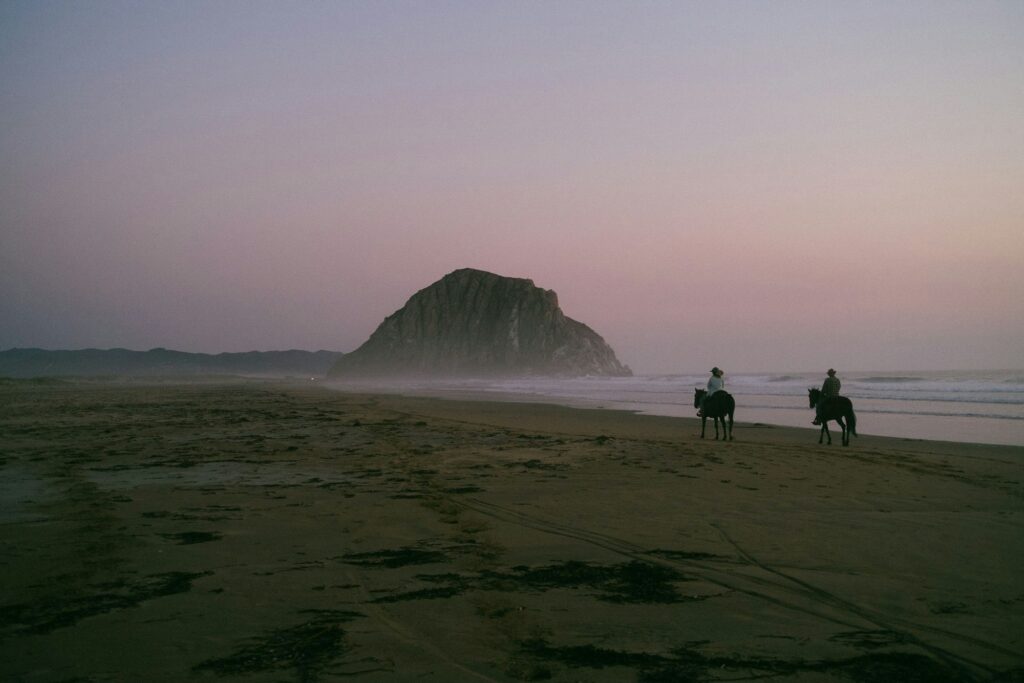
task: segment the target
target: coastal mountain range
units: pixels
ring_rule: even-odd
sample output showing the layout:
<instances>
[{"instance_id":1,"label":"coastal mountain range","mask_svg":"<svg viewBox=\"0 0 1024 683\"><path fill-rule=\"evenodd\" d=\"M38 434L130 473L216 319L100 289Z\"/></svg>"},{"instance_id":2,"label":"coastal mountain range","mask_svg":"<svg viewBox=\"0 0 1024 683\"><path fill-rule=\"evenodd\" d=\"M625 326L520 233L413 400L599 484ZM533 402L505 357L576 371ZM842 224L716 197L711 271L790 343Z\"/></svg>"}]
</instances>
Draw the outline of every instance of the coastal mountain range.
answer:
<instances>
[{"instance_id":1,"label":"coastal mountain range","mask_svg":"<svg viewBox=\"0 0 1024 683\"><path fill-rule=\"evenodd\" d=\"M554 291L538 288L530 279L512 278L465 267L453 272L413 295L402 308L386 318L363 345L337 360L327 379L355 377L486 376L552 375L557 376L627 376L632 374L628 367L620 363L611 347L591 328L564 315Z\"/></svg>"},{"instance_id":2,"label":"coastal mountain range","mask_svg":"<svg viewBox=\"0 0 1024 683\"><path fill-rule=\"evenodd\" d=\"M15 348L0 352L0 377L19 378L58 376L148 376L191 377L207 375L234 375L268 377L298 376L305 377L322 377L343 354L330 351L306 351L298 350L209 354L184 352L158 348L145 351L135 351L121 348L107 349L47 350L36 348Z\"/></svg>"}]
</instances>

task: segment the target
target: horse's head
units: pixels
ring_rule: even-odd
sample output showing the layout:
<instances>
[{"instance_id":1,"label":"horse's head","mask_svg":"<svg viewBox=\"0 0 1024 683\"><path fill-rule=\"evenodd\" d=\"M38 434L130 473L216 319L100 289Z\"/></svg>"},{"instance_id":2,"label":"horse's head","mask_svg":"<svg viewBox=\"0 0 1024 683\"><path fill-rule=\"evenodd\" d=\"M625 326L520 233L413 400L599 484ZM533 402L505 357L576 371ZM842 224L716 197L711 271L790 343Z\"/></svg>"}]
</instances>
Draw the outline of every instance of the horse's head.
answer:
<instances>
[{"instance_id":1,"label":"horse's head","mask_svg":"<svg viewBox=\"0 0 1024 683\"><path fill-rule=\"evenodd\" d=\"M820 398L821 394L820 390L816 388L809 388L809 407L815 407L818 402Z\"/></svg>"},{"instance_id":2,"label":"horse's head","mask_svg":"<svg viewBox=\"0 0 1024 683\"><path fill-rule=\"evenodd\" d=\"M694 405L695 409L700 407L700 402L704 395L707 393L705 389L695 388L695 392Z\"/></svg>"}]
</instances>

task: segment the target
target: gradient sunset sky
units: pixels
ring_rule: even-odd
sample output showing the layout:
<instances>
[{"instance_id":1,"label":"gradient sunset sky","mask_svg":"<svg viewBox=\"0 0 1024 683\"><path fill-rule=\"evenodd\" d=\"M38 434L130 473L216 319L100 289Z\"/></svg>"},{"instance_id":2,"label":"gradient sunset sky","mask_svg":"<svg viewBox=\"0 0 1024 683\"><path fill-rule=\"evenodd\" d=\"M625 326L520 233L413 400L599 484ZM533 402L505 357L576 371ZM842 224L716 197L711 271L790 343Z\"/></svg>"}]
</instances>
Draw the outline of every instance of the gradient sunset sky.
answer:
<instances>
[{"instance_id":1,"label":"gradient sunset sky","mask_svg":"<svg viewBox=\"0 0 1024 683\"><path fill-rule=\"evenodd\" d=\"M640 373L703 372L715 364L732 371L1024 368L1024 2L587 2L1 2L0 7L0 347L172 349L209 352L302 348L352 351L413 293L459 267L472 267L531 280L557 292L564 313L593 327Z\"/></svg>"}]
</instances>

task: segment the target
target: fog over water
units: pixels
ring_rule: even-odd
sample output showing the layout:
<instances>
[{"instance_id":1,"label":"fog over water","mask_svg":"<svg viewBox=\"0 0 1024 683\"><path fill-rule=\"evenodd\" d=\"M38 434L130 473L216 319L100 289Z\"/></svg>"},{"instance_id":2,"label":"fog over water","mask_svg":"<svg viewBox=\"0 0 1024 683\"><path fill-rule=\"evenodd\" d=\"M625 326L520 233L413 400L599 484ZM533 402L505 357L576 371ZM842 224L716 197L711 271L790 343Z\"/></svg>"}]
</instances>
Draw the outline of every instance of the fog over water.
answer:
<instances>
[{"instance_id":1,"label":"fog over water","mask_svg":"<svg viewBox=\"0 0 1024 683\"><path fill-rule=\"evenodd\" d=\"M859 434L1024 446L1024 371L988 371L980 372L882 373L849 373L842 375L842 393L854 402ZM695 416L693 401L694 388L705 386L707 374L638 376L629 378L586 378L474 379L439 381L400 380L329 383L343 390L378 390L448 397L468 397L495 400L527 400L583 407L615 408L668 416ZM808 387L820 387L823 373L741 374L726 376L726 388L737 399L736 421L810 428L814 414L809 405Z\"/></svg>"}]
</instances>

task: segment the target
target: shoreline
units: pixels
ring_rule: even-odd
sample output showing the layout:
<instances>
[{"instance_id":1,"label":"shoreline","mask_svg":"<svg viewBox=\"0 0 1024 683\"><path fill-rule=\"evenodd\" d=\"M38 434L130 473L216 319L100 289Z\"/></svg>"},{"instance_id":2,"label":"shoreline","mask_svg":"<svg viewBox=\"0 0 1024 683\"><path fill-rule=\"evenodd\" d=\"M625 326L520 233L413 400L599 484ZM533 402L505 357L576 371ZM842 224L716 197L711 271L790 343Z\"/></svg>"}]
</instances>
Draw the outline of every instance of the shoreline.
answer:
<instances>
[{"instance_id":1,"label":"shoreline","mask_svg":"<svg viewBox=\"0 0 1024 683\"><path fill-rule=\"evenodd\" d=\"M316 383L329 390L345 394L434 399L446 401L485 402L519 404L523 403L572 408L581 410L614 411L682 421L686 424L694 424L699 433L700 419L692 414L696 411L689 406L666 406L654 408L636 402L603 400L594 398L562 398L539 394L477 390L458 388L415 389L399 388L392 389L379 386L346 386L326 381ZM1018 449L1024 456L1024 444L978 441L962 441L949 439L869 433L851 437L851 447L866 438L907 442L919 441L983 447L996 447ZM812 410L799 411L792 409L802 415L806 414L807 426L779 423L766 420L753 420L735 419L736 428L793 430L812 434L816 441L820 429L809 424L814 415ZM835 445L841 441L841 431L836 423L830 422L829 427ZM713 436L713 422L709 419L707 428ZM738 406L737 413L742 416L743 406ZM860 420L858 428L864 423Z\"/></svg>"}]
</instances>

